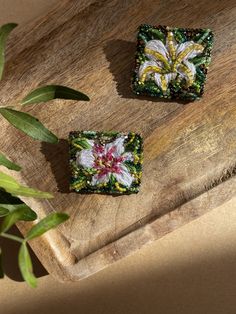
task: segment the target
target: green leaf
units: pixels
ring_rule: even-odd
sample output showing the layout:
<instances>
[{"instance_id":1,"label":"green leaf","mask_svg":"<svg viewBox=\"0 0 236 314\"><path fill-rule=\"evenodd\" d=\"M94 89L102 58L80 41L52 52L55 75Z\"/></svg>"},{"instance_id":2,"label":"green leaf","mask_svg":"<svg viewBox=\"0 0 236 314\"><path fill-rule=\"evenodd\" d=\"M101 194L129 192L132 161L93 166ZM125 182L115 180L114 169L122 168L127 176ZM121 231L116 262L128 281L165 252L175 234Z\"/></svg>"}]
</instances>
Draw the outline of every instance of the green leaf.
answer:
<instances>
[{"instance_id":1,"label":"green leaf","mask_svg":"<svg viewBox=\"0 0 236 314\"><path fill-rule=\"evenodd\" d=\"M200 81L201 83L205 81L206 77L206 75L198 66L196 69L196 79Z\"/></svg>"},{"instance_id":2,"label":"green leaf","mask_svg":"<svg viewBox=\"0 0 236 314\"><path fill-rule=\"evenodd\" d=\"M150 33L154 35L155 39L158 39L162 41L163 42L165 42L165 37L163 33L158 29L154 28L151 28L147 31Z\"/></svg>"},{"instance_id":3,"label":"green leaf","mask_svg":"<svg viewBox=\"0 0 236 314\"><path fill-rule=\"evenodd\" d=\"M211 60L211 58L209 57L200 57L198 56L194 58L191 60L192 64L193 62L195 66L200 66L198 65L205 64L207 66L208 66Z\"/></svg>"},{"instance_id":4,"label":"green leaf","mask_svg":"<svg viewBox=\"0 0 236 314\"><path fill-rule=\"evenodd\" d=\"M8 212L10 213L17 210L22 210L24 211L21 220L26 221L32 221L36 219L37 219L37 215L30 207L23 203L21 204L0 204L0 206L9 211Z\"/></svg>"},{"instance_id":5,"label":"green leaf","mask_svg":"<svg viewBox=\"0 0 236 314\"><path fill-rule=\"evenodd\" d=\"M0 232L5 232L11 228L17 221L31 221L36 219L36 214L26 205L22 205L9 213L4 219L2 223L0 228Z\"/></svg>"},{"instance_id":6,"label":"green leaf","mask_svg":"<svg viewBox=\"0 0 236 314\"><path fill-rule=\"evenodd\" d=\"M133 164L133 162L127 161L124 162L124 163L128 169L129 169L131 173L135 173L136 172L136 168Z\"/></svg>"},{"instance_id":7,"label":"green leaf","mask_svg":"<svg viewBox=\"0 0 236 314\"><path fill-rule=\"evenodd\" d=\"M69 217L67 214L63 213L53 213L51 214L50 214L46 217L40 221L34 226L32 227L26 236L26 239L29 240L40 236L49 230L56 227L60 224L67 220Z\"/></svg>"},{"instance_id":8,"label":"green leaf","mask_svg":"<svg viewBox=\"0 0 236 314\"><path fill-rule=\"evenodd\" d=\"M9 210L7 208L3 207L2 206L1 204L0 207L0 217L3 217L9 214Z\"/></svg>"},{"instance_id":9,"label":"green leaf","mask_svg":"<svg viewBox=\"0 0 236 314\"><path fill-rule=\"evenodd\" d=\"M27 187L21 186L16 189L8 189L7 191L13 195L14 196L20 196L33 197L38 198L49 199L53 198L53 195L50 193L41 191Z\"/></svg>"},{"instance_id":10,"label":"green leaf","mask_svg":"<svg viewBox=\"0 0 236 314\"><path fill-rule=\"evenodd\" d=\"M53 195L47 192L45 192L30 188L20 185L15 179L8 175L0 171L0 187L4 189L6 192L10 193L14 196L23 196L41 198L45 198L50 199L48 198L53 198Z\"/></svg>"},{"instance_id":11,"label":"green leaf","mask_svg":"<svg viewBox=\"0 0 236 314\"><path fill-rule=\"evenodd\" d=\"M138 39L141 40L146 44L147 42L147 40L145 36L141 33L138 34Z\"/></svg>"},{"instance_id":12,"label":"green leaf","mask_svg":"<svg viewBox=\"0 0 236 314\"><path fill-rule=\"evenodd\" d=\"M39 120L32 116L26 113L14 110L10 108L2 108L4 107L0 108L0 114L11 124L15 127L34 139L46 142L52 143L56 143L58 142L58 138L46 128L43 125Z\"/></svg>"},{"instance_id":13,"label":"green leaf","mask_svg":"<svg viewBox=\"0 0 236 314\"><path fill-rule=\"evenodd\" d=\"M72 144L76 147L82 149L90 149L91 147L91 146L88 141L84 138L78 139L76 138L72 140Z\"/></svg>"},{"instance_id":14,"label":"green leaf","mask_svg":"<svg viewBox=\"0 0 236 314\"><path fill-rule=\"evenodd\" d=\"M2 251L0 247L0 277L1 279L4 278L4 272L2 264Z\"/></svg>"},{"instance_id":15,"label":"green leaf","mask_svg":"<svg viewBox=\"0 0 236 314\"><path fill-rule=\"evenodd\" d=\"M201 44L208 36L211 32L212 33L210 29L205 29L203 33L202 34L201 33L199 37L195 39L197 43Z\"/></svg>"},{"instance_id":16,"label":"green leaf","mask_svg":"<svg viewBox=\"0 0 236 314\"><path fill-rule=\"evenodd\" d=\"M187 40L182 28L181 30L177 28L175 28L173 32L174 34L174 36L178 43L182 43L186 41Z\"/></svg>"},{"instance_id":17,"label":"green leaf","mask_svg":"<svg viewBox=\"0 0 236 314\"><path fill-rule=\"evenodd\" d=\"M29 93L22 101L22 105L33 104L42 102L46 102L55 99L64 99L79 100L88 101L90 100L88 96L79 91L69 88L65 86L55 85L48 85L36 89Z\"/></svg>"},{"instance_id":18,"label":"green leaf","mask_svg":"<svg viewBox=\"0 0 236 314\"><path fill-rule=\"evenodd\" d=\"M2 165L6 167L11 170L20 171L21 169L21 167L16 164L15 164L8 159L1 153L0 154L0 165Z\"/></svg>"},{"instance_id":19,"label":"green leaf","mask_svg":"<svg viewBox=\"0 0 236 314\"><path fill-rule=\"evenodd\" d=\"M7 191L10 189L15 189L19 188L20 185L19 185L15 179L8 175L0 171L0 187L5 189Z\"/></svg>"},{"instance_id":20,"label":"green leaf","mask_svg":"<svg viewBox=\"0 0 236 314\"><path fill-rule=\"evenodd\" d=\"M0 28L0 79L2 79L3 72L4 68L5 60L5 50L6 42L7 38L10 33L17 25L18 24L12 23L7 23L9 24L2 25Z\"/></svg>"},{"instance_id":21,"label":"green leaf","mask_svg":"<svg viewBox=\"0 0 236 314\"><path fill-rule=\"evenodd\" d=\"M25 242L23 242L20 248L18 258L18 262L19 266L22 276L27 283L32 287L36 287L37 285L37 280L33 273L33 270L31 258L28 250L27 245Z\"/></svg>"}]
</instances>

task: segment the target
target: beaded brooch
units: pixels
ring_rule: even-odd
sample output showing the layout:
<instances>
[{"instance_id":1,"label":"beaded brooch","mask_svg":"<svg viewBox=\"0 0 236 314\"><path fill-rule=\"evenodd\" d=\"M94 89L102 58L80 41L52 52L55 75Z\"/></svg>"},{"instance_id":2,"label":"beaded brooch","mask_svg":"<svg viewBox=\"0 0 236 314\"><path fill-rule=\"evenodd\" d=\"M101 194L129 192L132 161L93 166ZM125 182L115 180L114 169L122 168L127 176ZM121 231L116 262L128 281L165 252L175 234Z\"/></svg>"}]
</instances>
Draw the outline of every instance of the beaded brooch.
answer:
<instances>
[{"instance_id":1,"label":"beaded brooch","mask_svg":"<svg viewBox=\"0 0 236 314\"><path fill-rule=\"evenodd\" d=\"M131 132L127 134L115 132L76 131L69 134L70 156L70 160L71 176L70 189L78 192L116 194L124 194L137 193L139 189L142 172L143 151L142 150L142 138L137 134Z\"/></svg>"},{"instance_id":2,"label":"beaded brooch","mask_svg":"<svg viewBox=\"0 0 236 314\"><path fill-rule=\"evenodd\" d=\"M136 56L135 69L132 79L132 88L135 94L152 96L160 98L192 100L198 99L202 96L208 67L211 60L211 52L213 41L213 34L211 30L207 29L172 28L164 26L153 26L144 24L139 27Z\"/></svg>"}]
</instances>

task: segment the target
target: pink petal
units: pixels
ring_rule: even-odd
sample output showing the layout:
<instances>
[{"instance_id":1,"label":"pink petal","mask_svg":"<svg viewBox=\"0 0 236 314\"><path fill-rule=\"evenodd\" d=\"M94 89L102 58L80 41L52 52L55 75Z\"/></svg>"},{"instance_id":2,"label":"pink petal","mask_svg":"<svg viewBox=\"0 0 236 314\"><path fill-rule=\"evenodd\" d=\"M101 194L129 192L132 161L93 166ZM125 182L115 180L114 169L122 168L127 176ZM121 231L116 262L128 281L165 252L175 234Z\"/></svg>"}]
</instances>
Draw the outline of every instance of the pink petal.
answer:
<instances>
[{"instance_id":1,"label":"pink petal","mask_svg":"<svg viewBox=\"0 0 236 314\"><path fill-rule=\"evenodd\" d=\"M125 138L123 137L119 137L114 141L110 143L106 144L105 149L106 153L112 153L112 155L116 157L122 155L124 152L124 142Z\"/></svg>"}]
</instances>

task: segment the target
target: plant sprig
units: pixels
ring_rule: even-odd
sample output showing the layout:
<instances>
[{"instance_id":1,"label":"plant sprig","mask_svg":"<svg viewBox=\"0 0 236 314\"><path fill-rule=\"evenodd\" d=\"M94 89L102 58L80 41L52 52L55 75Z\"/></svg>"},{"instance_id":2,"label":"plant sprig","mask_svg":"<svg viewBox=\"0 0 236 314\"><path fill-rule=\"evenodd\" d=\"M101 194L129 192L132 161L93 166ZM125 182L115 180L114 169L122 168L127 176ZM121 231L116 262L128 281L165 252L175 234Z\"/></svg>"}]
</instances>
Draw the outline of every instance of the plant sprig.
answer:
<instances>
[{"instance_id":1,"label":"plant sprig","mask_svg":"<svg viewBox=\"0 0 236 314\"><path fill-rule=\"evenodd\" d=\"M0 106L0 114L11 124L16 128L20 130L32 138L38 140L51 143L57 143L58 139L57 136L47 129L38 119L27 113L19 111L11 107L7 106ZM90 101L89 97L85 94L72 88L60 85L45 85L37 88L26 95L21 102L21 105L24 106L31 104L41 103L56 99L62 99L84 101ZM7 38L10 33L18 25L14 23L9 23L0 27L0 79L2 78L2 74L4 70L5 60L5 49Z\"/></svg>"},{"instance_id":2,"label":"plant sprig","mask_svg":"<svg viewBox=\"0 0 236 314\"><path fill-rule=\"evenodd\" d=\"M64 213L52 213L36 223L29 231L23 239L8 232L13 225L20 221L33 221L37 218L37 214L29 207L20 200L17 196L22 196L40 198L53 198L52 194L28 187L24 186L19 183L10 175L0 171L0 215L2 222L0 225L0 237L6 238L20 243L18 259L18 263L23 279L32 287L36 287L37 281L33 273L32 263L28 248L28 242L36 238L41 236L46 232L58 226L70 217ZM49 130L35 117L27 113L19 111L12 107L6 106L0 106L0 115L7 120L10 124L35 140L38 140L51 143L57 143L59 138ZM39 103L44 103L56 99L66 99L88 101L89 97L81 92L65 86L59 85L47 85L35 89L25 96L21 102L22 106ZM0 81L4 72L5 56L5 47L8 36L18 24L10 23L0 27ZM21 167L10 160L4 154L0 152L0 165L14 171L20 171ZM0 247L0 278L4 277L4 270L2 266L2 253L4 255Z\"/></svg>"},{"instance_id":3,"label":"plant sprig","mask_svg":"<svg viewBox=\"0 0 236 314\"><path fill-rule=\"evenodd\" d=\"M36 287L37 281L33 273L32 261L29 253L27 245L28 241L39 237L48 231L56 227L60 224L66 221L70 217L64 213L53 213L47 216L40 221L31 228L24 239L17 236L7 233L12 225L19 221L25 221L34 220L37 216L35 212L31 210L28 206L24 204L21 208L16 208L7 214L0 226L0 236L21 243L18 255L18 263L20 271L24 280L32 287ZM4 274L4 270L1 263L0 268L0 278L3 278ZM2 253L0 248L0 264L2 259Z\"/></svg>"}]
</instances>

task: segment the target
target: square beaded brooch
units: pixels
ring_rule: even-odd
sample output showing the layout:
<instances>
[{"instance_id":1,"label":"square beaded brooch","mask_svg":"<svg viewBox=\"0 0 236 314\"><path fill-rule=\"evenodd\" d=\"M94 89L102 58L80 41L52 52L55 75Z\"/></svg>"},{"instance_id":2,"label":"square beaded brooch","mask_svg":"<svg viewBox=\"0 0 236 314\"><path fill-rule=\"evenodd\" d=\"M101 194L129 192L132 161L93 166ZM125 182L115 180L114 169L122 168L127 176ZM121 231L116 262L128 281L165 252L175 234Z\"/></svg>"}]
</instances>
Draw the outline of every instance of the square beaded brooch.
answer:
<instances>
[{"instance_id":1,"label":"square beaded brooch","mask_svg":"<svg viewBox=\"0 0 236 314\"><path fill-rule=\"evenodd\" d=\"M172 28L164 26L153 26L144 24L139 27L137 39L137 45L135 69L132 79L132 89L136 95L141 95L152 96L160 98L175 99L180 99L190 101L198 99L202 96L206 79L207 70L211 60L211 53L213 41L213 32L209 29Z\"/></svg>"},{"instance_id":2,"label":"square beaded brooch","mask_svg":"<svg viewBox=\"0 0 236 314\"><path fill-rule=\"evenodd\" d=\"M142 172L142 162L143 158L142 139L140 135L131 132L126 134L114 132L74 131L69 134L70 164L71 174L70 189L77 192L86 193L121 194L126 194L137 193L139 190Z\"/></svg>"}]
</instances>

